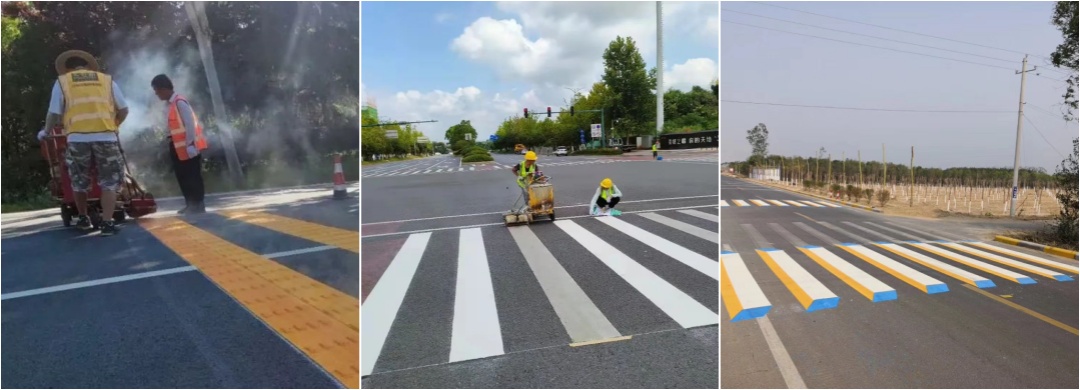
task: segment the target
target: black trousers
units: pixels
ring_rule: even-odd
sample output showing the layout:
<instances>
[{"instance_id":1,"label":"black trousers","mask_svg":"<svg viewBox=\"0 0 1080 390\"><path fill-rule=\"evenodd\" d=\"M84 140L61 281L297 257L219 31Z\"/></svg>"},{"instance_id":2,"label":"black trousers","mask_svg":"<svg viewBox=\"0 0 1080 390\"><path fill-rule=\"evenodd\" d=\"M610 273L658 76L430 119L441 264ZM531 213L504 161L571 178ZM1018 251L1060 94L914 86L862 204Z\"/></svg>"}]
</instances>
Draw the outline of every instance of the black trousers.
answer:
<instances>
[{"instance_id":1,"label":"black trousers","mask_svg":"<svg viewBox=\"0 0 1080 390\"><path fill-rule=\"evenodd\" d=\"M614 208L619 201L621 197L611 197L610 203L602 197L598 197L596 203L597 207L605 207Z\"/></svg>"},{"instance_id":2,"label":"black trousers","mask_svg":"<svg viewBox=\"0 0 1080 390\"><path fill-rule=\"evenodd\" d=\"M205 192L203 179L201 173L202 158L201 154L187 160L181 161L178 156L174 148L170 147L174 171L181 191L187 205L202 205L204 198Z\"/></svg>"}]
</instances>

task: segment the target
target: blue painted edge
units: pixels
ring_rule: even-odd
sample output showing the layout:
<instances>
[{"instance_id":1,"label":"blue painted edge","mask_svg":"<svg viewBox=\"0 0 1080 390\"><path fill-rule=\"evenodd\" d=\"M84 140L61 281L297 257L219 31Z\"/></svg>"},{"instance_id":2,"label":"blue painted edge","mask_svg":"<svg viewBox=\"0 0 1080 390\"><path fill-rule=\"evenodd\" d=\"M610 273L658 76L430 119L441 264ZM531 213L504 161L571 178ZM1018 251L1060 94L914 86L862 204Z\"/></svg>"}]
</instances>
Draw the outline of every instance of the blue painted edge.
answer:
<instances>
[{"instance_id":1,"label":"blue painted edge","mask_svg":"<svg viewBox=\"0 0 1080 390\"><path fill-rule=\"evenodd\" d=\"M927 285L927 293L932 294L948 292L949 290L948 286L943 283L938 283L940 284Z\"/></svg>"},{"instance_id":2,"label":"blue painted edge","mask_svg":"<svg viewBox=\"0 0 1080 390\"><path fill-rule=\"evenodd\" d=\"M828 309L837 307L839 302L839 297L829 297L831 298L826 298L815 300L806 308L806 312L815 312L813 311Z\"/></svg>"},{"instance_id":3,"label":"blue painted edge","mask_svg":"<svg viewBox=\"0 0 1080 390\"><path fill-rule=\"evenodd\" d=\"M1031 278L1029 277L1020 277L1022 278L1017 278L1017 282L1022 285L1031 284L1036 284L1037 282Z\"/></svg>"},{"instance_id":4,"label":"blue painted edge","mask_svg":"<svg viewBox=\"0 0 1080 390\"><path fill-rule=\"evenodd\" d=\"M888 244L892 244L891 242L883 241L876 241L873 243L878 244L882 244L880 245Z\"/></svg>"},{"instance_id":5,"label":"blue painted edge","mask_svg":"<svg viewBox=\"0 0 1080 390\"><path fill-rule=\"evenodd\" d=\"M895 300L897 299L897 294L895 290L888 290L890 291L877 292L873 294L872 302L879 302Z\"/></svg>"},{"instance_id":6,"label":"blue painted edge","mask_svg":"<svg viewBox=\"0 0 1080 390\"><path fill-rule=\"evenodd\" d=\"M981 288L989 288L996 287L996 286L993 281L987 279L985 280L979 280L975 281L975 283L976 287Z\"/></svg>"},{"instance_id":7,"label":"blue painted edge","mask_svg":"<svg viewBox=\"0 0 1080 390\"><path fill-rule=\"evenodd\" d=\"M811 249L815 249L822 248L821 246L811 245L805 245L807 246L802 246L799 248Z\"/></svg>"},{"instance_id":8,"label":"blue painted edge","mask_svg":"<svg viewBox=\"0 0 1080 390\"><path fill-rule=\"evenodd\" d=\"M1054 278L1058 281L1066 282L1067 281L1073 281L1075 280L1068 276L1063 274L1058 274L1060 275L1055 275Z\"/></svg>"},{"instance_id":9,"label":"blue painted edge","mask_svg":"<svg viewBox=\"0 0 1080 390\"><path fill-rule=\"evenodd\" d=\"M953 241L945 240L936 240L933 242L944 243L950 243Z\"/></svg>"},{"instance_id":10,"label":"blue painted edge","mask_svg":"<svg viewBox=\"0 0 1080 390\"><path fill-rule=\"evenodd\" d=\"M773 248L769 247L771 248L759 248L758 250L765 252L771 252L780 251L779 249Z\"/></svg>"},{"instance_id":11,"label":"blue painted edge","mask_svg":"<svg viewBox=\"0 0 1080 390\"><path fill-rule=\"evenodd\" d=\"M723 250L722 249L721 254L736 254L738 253L731 251Z\"/></svg>"},{"instance_id":12,"label":"blue painted edge","mask_svg":"<svg viewBox=\"0 0 1080 390\"><path fill-rule=\"evenodd\" d=\"M757 318L764 316L771 309L771 305L767 306L745 309L743 310L733 318L732 317L731 322L735 322L745 320Z\"/></svg>"},{"instance_id":13,"label":"blue painted edge","mask_svg":"<svg viewBox=\"0 0 1080 390\"><path fill-rule=\"evenodd\" d=\"M841 246L857 246L860 244L847 242L845 243L841 243L837 245Z\"/></svg>"},{"instance_id":14,"label":"blue painted edge","mask_svg":"<svg viewBox=\"0 0 1080 390\"><path fill-rule=\"evenodd\" d=\"M903 242L911 244L920 244L924 242L919 241L909 240L905 240L907 241L903 241Z\"/></svg>"}]
</instances>

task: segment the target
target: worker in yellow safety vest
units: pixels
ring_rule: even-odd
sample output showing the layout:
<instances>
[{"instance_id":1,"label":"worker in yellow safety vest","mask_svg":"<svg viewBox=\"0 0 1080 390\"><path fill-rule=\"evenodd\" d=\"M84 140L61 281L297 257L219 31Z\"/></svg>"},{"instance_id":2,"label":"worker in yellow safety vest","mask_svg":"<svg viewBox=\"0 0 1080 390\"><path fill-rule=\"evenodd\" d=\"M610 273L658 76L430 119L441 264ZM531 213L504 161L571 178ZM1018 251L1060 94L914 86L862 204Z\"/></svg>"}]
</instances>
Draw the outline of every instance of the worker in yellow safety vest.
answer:
<instances>
[{"instance_id":1,"label":"worker in yellow safety vest","mask_svg":"<svg viewBox=\"0 0 1080 390\"><path fill-rule=\"evenodd\" d=\"M656 159L658 154L658 150L660 145L659 140L656 140L652 146L652 154L654 159Z\"/></svg>"},{"instance_id":2,"label":"worker in yellow safety vest","mask_svg":"<svg viewBox=\"0 0 1080 390\"><path fill-rule=\"evenodd\" d=\"M529 197L527 187L531 182L537 178L537 167L536 163L537 157L536 153L532 151L528 151L525 155L523 161L512 167L512 171L517 178L517 185L521 188L526 208L528 207Z\"/></svg>"},{"instance_id":3,"label":"worker in yellow safety vest","mask_svg":"<svg viewBox=\"0 0 1080 390\"><path fill-rule=\"evenodd\" d=\"M167 138L167 142L173 165L174 172L186 204L184 208L178 211L179 214L194 213L206 213L204 200L205 194L204 182L201 175L202 151L208 148L208 144L203 135L203 129L197 117L186 98L174 91L174 87L170 79L163 73L152 78L151 84L156 96L160 99L167 102L167 110L166 115L169 134Z\"/></svg>"},{"instance_id":4,"label":"worker in yellow safety vest","mask_svg":"<svg viewBox=\"0 0 1080 390\"><path fill-rule=\"evenodd\" d=\"M117 193L120 189L124 178L124 166L119 144L118 129L128 114L127 104L119 87L108 74L101 72L96 59L86 51L70 50L61 54L54 63L59 77L52 90L45 126L37 136L41 140L58 122L63 125L67 143L65 159L78 213L76 227L81 230L93 230L88 214L88 193L93 184L90 175L90 168L96 165L98 186L101 190L102 223L100 227L102 236L110 236L117 233L113 215L116 210Z\"/></svg>"},{"instance_id":5,"label":"worker in yellow safety vest","mask_svg":"<svg viewBox=\"0 0 1080 390\"><path fill-rule=\"evenodd\" d=\"M614 207L621 199L622 195L621 191L615 186L610 178L604 178L601 182L593 196L592 200L589 202L591 215L620 215Z\"/></svg>"}]
</instances>

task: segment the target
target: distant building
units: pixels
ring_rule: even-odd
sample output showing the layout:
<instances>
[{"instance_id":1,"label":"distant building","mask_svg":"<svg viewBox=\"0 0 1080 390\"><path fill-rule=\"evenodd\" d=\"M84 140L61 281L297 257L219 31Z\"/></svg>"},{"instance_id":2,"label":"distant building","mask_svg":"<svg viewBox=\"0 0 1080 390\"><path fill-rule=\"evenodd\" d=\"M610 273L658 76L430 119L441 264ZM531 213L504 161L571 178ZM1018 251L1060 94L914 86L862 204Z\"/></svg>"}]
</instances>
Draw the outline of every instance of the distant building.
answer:
<instances>
[{"instance_id":1,"label":"distant building","mask_svg":"<svg viewBox=\"0 0 1080 390\"><path fill-rule=\"evenodd\" d=\"M364 104L361 109L361 115L362 119L371 118L377 122L378 120L377 104L374 98L369 98Z\"/></svg>"}]
</instances>

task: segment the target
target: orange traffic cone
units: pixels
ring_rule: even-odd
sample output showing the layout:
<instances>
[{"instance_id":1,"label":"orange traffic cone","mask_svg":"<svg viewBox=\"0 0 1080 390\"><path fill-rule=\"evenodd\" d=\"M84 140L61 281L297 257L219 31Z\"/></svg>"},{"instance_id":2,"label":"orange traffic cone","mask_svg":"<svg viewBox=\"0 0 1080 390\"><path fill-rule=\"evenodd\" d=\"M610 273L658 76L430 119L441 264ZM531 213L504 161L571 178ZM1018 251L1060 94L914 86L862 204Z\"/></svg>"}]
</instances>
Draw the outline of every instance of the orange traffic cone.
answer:
<instances>
[{"instance_id":1,"label":"orange traffic cone","mask_svg":"<svg viewBox=\"0 0 1080 390\"><path fill-rule=\"evenodd\" d=\"M341 160L341 154L336 154L334 158L334 180L333 199L344 199L347 197L347 193Z\"/></svg>"}]
</instances>

